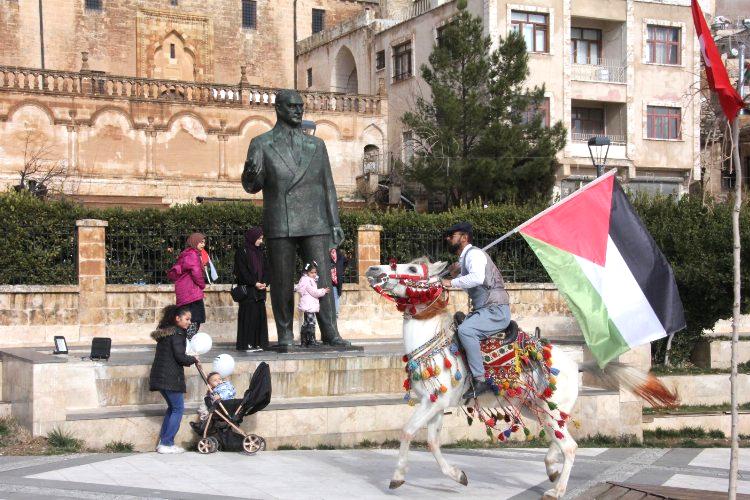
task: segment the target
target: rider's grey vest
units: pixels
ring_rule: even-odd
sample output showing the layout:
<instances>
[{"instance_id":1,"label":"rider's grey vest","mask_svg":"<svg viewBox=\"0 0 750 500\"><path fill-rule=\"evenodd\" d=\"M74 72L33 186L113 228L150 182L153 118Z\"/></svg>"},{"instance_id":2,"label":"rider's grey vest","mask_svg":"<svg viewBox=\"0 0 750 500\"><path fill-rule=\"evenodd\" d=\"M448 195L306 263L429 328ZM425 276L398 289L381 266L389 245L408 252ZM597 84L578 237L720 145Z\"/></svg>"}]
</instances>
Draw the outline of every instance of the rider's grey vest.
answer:
<instances>
[{"instance_id":1,"label":"rider's grey vest","mask_svg":"<svg viewBox=\"0 0 750 500\"><path fill-rule=\"evenodd\" d=\"M493 304L498 305L509 304L509 296L504 287L504 282L500 273L495 264L488 254L478 247L472 246L467 251L461 263L461 276L467 275L468 271L465 265L465 261L471 251L480 251L484 253L487 259L487 263L485 269L485 278L483 284L472 288L466 289L471 302L472 310L476 310Z\"/></svg>"}]
</instances>

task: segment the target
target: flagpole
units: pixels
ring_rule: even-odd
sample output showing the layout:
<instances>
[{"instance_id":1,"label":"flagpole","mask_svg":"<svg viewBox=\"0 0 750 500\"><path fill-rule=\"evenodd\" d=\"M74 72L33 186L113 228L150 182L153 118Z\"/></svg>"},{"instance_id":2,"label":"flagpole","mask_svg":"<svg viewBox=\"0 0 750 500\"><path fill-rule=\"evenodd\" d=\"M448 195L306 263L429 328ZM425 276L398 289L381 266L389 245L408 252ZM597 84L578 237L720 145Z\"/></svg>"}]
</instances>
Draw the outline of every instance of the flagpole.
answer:
<instances>
[{"instance_id":1,"label":"flagpole","mask_svg":"<svg viewBox=\"0 0 750 500\"><path fill-rule=\"evenodd\" d=\"M741 288L740 260L741 246L739 221L742 201L742 171L739 150L739 113L732 122L732 162L735 173L735 200L732 215L733 249L734 298L733 303L732 329L731 370L730 378L731 394L731 446L728 496L730 500L736 500L739 461L738 422L739 418L738 413L737 382ZM740 42L738 63L739 67L739 75L737 83L739 95L743 98L744 75L745 45Z\"/></svg>"}]
</instances>

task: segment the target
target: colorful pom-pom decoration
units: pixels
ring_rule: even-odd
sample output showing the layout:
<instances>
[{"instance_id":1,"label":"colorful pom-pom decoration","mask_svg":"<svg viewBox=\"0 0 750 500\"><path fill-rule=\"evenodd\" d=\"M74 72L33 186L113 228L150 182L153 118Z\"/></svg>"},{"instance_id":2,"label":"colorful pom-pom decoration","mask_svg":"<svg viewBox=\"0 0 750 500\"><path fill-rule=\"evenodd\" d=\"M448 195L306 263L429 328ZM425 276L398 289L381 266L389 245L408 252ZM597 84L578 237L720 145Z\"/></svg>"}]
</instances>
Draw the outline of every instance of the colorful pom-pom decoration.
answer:
<instances>
[{"instance_id":1,"label":"colorful pom-pom decoration","mask_svg":"<svg viewBox=\"0 0 750 500\"><path fill-rule=\"evenodd\" d=\"M554 433L556 438L560 440L561 440L565 437L564 436L560 431L556 430Z\"/></svg>"},{"instance_id":2,"label":"colorful pom-pom decoration","mask_svg":"<svg viewBox=\"0 0 750 500\"><path fill-rule=\"evenodd\" d=\"M494 418L489 418L489 419L485 421L485 424L490 427L494 427L496 424L496 422Z\"/></svg>"},{"instance_id":3,"label":"colorful pom-pom decoration","mask_svg":"<svg viewBox=\"0 0 750 500\"><path fill-rule=\"evenodd\" d=\"M433 403L437 401L437 395L433 394L431 394L430 397L431 402L433 402Z\"/></svg>"},{"instance_id":4,"label":"colorful pom-pom decoration","mask_svg":"<svg viewBox=\"0 0 750 500\"><path fill-rule=\"evenodd\" d=\"M462 374L461 372L457 370L454 375L455 380L457 381L461 380L462 376Z\"/></svg>"},{"instance_id":5,"label":"colorful pom-pom decoration","mask_svg":"<svg viewBox=\"0 0 750 500\"><path fill-rule=\"evenodd\" d=\"M444 394L445 393L447 392L447 387L445 385L441 385L440 388L440 392Z\"/></svg>"},{"instance_id":6,"label":"colorful pom-pom decoration","mask_svg":"<svg viewBox=\"0 0 750 500\"><path fill-rule=\"evenodd\" d=\"M406 363L409 361L408 355L404 354L402 358L403 362Z\"/></svg>"},{"instance_id":7,"label":"colorful pom-pom decoration","mask_svg":"<svg viewBox=\"0 0 750 500\"><path fill-rule=\"evenodd\" d=\"M444 366L446 369L450 369L452 366L452 364L448 358L444 358Z\"/></svg>"},{"instance_id":8,"label":"colorful pom-pom decoration","mask_svg":"<svg viewBox=\"0 0 750 500\"><path fill-rule=\"evenodd\" d=\"M554 368L550 368L550 370L551 374L555 376L559 375L560 372L559 369L552 367Z\"/></svg>"}]
</instances>

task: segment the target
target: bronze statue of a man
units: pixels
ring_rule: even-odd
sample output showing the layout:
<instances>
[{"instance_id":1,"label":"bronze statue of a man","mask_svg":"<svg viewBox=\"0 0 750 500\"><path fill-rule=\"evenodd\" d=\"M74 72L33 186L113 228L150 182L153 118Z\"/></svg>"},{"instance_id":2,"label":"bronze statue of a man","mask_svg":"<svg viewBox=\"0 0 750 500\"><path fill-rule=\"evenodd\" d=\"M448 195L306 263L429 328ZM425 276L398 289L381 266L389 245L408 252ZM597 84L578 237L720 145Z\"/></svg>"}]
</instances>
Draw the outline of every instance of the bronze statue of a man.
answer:
<instances>
[{"instance_id":1,"label":"bronze statue of a man","mask_svg":"<svg viewBox=\"0 0 750 500\"><path fill-rule=\"evenodd\" d=\"M293 344L294 284L296 276L295 259L299 247L305 261L316 261L319 266L319 287L331 287L331 279L329 249L339 245L344 238L339 219L336 193L325 143L321 139L304 134L302 130L303 101L299 93L293 90L281 90L276 97L275 106L277 121L273 129L254 138L249 145L242 180L244 189L252 194L263 190L263 226L271 267L271 298L280 346L289 346ZM338 333L333 296L327 293L320 301L319 323L323 342L331 345L344 346L350 345Z\"/></svg>"}]
</instances>

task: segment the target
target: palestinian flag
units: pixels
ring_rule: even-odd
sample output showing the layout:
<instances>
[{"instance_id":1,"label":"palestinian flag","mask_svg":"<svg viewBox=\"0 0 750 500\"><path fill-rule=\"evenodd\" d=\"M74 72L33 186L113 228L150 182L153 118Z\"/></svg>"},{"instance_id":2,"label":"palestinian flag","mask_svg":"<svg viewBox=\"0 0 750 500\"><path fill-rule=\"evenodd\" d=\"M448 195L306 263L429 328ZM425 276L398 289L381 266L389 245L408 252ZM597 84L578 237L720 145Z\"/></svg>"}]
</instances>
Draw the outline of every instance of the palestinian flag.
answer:
<instances>
[{"instance_id":1,"label":"palestinian flag","mask_svg":"<svg viewBox=\"0 0 750 500\"><path fill-rule=\"evenodd\" d=\"M684 312L671 267L640 220L615 177L615 170L592 182L523 224L519 230L544 266L577 319L589 348L601 367L630 348L664 337L685 327Z\"/></svg>"}]
</instances>

